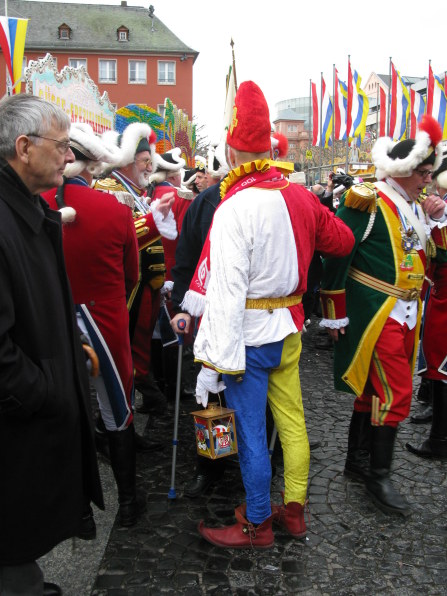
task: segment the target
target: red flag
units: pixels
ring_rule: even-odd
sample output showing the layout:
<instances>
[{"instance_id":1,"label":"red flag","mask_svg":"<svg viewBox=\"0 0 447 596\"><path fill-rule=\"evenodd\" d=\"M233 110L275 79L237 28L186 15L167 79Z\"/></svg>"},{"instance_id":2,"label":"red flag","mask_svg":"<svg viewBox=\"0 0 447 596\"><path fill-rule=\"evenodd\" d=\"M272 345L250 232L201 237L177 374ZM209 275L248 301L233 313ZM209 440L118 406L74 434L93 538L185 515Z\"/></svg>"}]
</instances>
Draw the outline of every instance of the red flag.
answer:
<instances>
[{"instance_id":1,"label":"red flag","mask_svg":"<svg viewBox=\"0 0 447 596\"><path fill-rule=\"evenodd\" d=\"M380 86L380 112L379 135L381 137L386 136L386 122L387 110L386 93L384 89Z\"/></svg>"},{"instance_id":2,"label":"red flag","mask_svg":"<svg viewBox=\"0 0 447 596\"><path fill-rule=\"evenodd\" d=\"M434 90L434 77L433 72L431 66L431 64L429 64L429 74L427 88L427 103L426 112L428 115L432 115L433 106Z\"/></svg>"},{"instance_id":3,"label":"red flag","mask_svg":"<svg viewBox=\"0 0 447 596\"><path fill-rule=\"evenodd\" d=\"M393 133L395 129L396 123L396 102L391 101L390 106L390 112L389 127L390 137L393 137ZM397 94L397 74L394 66L391 61L391 69L392 73L391 78L391 83L390 94L391 98L396 98Z\"/></svg>"},{"instance_id":4,"label":"red flag","mask_svg":"<svg viewBox=\"0 0 447 596\"><path fill-rule=\"evenodd\" d=\"M346 123L347 136L349 136L351 131L352 125L352 109L353 87L353 80L351 68L350 60L348 60L348 86L347 109L347 125Z\"/></svg>"},{"instance_id":5,"label":"red flag","mask_svg":"<svg viewBox=\"0 0 447 596\"><path fill-rule=\"evenodd\" d=\"M313 126L312 145L315 146L317 145L319 133L319 115L318 96L316 87L316 83L311 83L312 95L312 112Z\"/></svg>"}]
</instances>

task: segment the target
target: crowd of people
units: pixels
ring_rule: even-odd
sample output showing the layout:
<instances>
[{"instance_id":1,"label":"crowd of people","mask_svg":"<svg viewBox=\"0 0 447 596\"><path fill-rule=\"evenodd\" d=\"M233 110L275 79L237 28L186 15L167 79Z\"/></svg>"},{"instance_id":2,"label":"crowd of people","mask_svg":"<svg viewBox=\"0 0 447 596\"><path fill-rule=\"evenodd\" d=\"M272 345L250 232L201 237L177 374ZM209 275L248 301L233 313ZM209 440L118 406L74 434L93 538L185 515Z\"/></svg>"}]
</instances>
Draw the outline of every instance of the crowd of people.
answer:
<instances>
[{"instance_id":1,"label":"crowd of people","mask_svg":"<svg viewBox=\"0 0 447 596\"><path fill-rule=\"evenodd\" d=\"M377 505L386 511L408 517L412 508L391 480L392 457L399 424L410 414L414 368L420 344L418 372L424 377L432 398L431 431L422 445L405 445L417 457L447 459L447 348L444 330L447 256L447 151L442 147L439 124L425 116L414 140L377 139L373 152L377 183L356 183L343 172L331 174L328 186L307 188L293 181L293 164L274 159L281 141L272 134L266 98L254 82L240 84L226 138L188 168L179 147L162 154L156 152L156 135L145 122L130 123L121 134L111 130L98 137L86 123L72 123L60 108L30 94L4 98L0 104L0 447L0 466L5 488L0 497L6 515L0 516L0 594L61 594L59 586L45 582L36 560L64 539L74 536L89 540L97 536L92 506L104 507L95 450L108 456L118 490L118 523L125 528L135 525L145 508L146 497L136 487L136 450L157 450L161 445L135 433L135 391L142 396L137 411L159 415L177 392L178 334L184 334L196 361L197 379L195 387L181 386L181 392L194 395L204 409L213 394L235 412L239 451L237 460L247 499L235 510L236 523L215 529L199 521L198 532L211 544L224 548L270 548L274 543L273 524L281 525L295 539L304 537L310 455L299 377L301 334L311 314L315 286L321 298L321 326L327 329L334 351L334 387L354 395L344 474L362 482ZM270 503L271 468L267 431L270 413L281 444L284 463L283 502ZM216 461L199 457L182 494L196 497L218 478L226 458ZM98 404L92 412L92 394Z\"/></svg>"}]
</instances>

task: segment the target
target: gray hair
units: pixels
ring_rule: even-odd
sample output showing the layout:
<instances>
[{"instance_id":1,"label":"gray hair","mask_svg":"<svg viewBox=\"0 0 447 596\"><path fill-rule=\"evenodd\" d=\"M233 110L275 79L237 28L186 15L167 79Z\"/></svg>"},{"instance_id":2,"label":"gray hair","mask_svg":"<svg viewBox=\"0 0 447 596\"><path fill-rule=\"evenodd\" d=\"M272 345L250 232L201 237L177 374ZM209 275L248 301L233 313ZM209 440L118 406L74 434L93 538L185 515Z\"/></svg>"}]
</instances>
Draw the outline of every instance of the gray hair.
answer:
<instances>
[{"instance_id":1,"label":"gray hair","mask_svg":"<svg viewBox=\"0 0 447 596\"><path fill-rule=\"evenodd\" d=\"M49 129L53 126L60 130L69 129L70 125L70 118L61 108L42 99L36 96L25 94L19 94L4 98L0 102L0 157L7 158L12 158L16 155L15 143L17 138L22 135L33 135L43 136L48 133Z\"/></svg>"}]
</instances>

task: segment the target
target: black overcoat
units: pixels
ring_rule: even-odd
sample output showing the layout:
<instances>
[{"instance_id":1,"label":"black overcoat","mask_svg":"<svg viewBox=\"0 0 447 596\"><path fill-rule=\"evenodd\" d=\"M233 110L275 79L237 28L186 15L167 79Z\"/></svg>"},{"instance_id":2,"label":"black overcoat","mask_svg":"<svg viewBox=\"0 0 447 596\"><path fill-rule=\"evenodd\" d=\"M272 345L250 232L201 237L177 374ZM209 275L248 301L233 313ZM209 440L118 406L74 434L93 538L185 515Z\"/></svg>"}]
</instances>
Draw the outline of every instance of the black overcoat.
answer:
<instances>
[{"instance_id":1,"label":"black overcoat","mask_svg":"<svg viewBox=\"0 0 447 596\"><path fill-rule=\"evenodd\" d=\"M11 167L0 159L0 565L21 563L34 560L45 554L61 541L75 535L79 526L83 504L83 492L101 508L103 503L92 430L87 371L75 319L72 301L63 258L60 217L58 212L51 211L41 197L33 197Z\"/></svg>"}]
</instances>

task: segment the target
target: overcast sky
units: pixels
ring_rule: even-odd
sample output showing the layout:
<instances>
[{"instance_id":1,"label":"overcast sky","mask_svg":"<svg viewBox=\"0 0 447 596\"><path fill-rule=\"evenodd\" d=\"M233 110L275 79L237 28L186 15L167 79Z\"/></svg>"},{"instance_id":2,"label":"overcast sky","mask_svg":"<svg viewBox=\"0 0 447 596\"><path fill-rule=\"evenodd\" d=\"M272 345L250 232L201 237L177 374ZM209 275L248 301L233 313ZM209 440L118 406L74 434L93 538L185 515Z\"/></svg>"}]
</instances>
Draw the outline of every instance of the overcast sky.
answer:
<instances>
[{"instance_id":1,"label":"overcast sky","mask_svg":"<svg viewBox=\"0 0 447 596\"><path fill-rule=\"evenodd\" d=\"M156 16L178 37L190 47L200 53L194 66L194 89L193 108L197 123L205 125L211 137L218 136L222 126L225 96L225 79L231 60L231 37L235 45L237 83L251 79L261 87L269 103L272 119L275 115L274 104L281 100L309 95L309 80L319 81L322 71L328 88L332 90L332 75L334 62L342 80L346 80L348 55L351 55L351 64L359 73L364 83L372 71L381 74L388 74L390 57L402 75L426 77L430 58L435 73L443 72L447 68L446 41L443 28L447 15L447 1L433 0L426 4L418 0L374 0L367 2L348 0L341 2L326 0L279 0L272 2L265 0L203 0L196 2L185 0L128 0L128 6L154 6ZM91 1L88 3L121 5L121 0Z\"/></svg>"}]
</instances>

